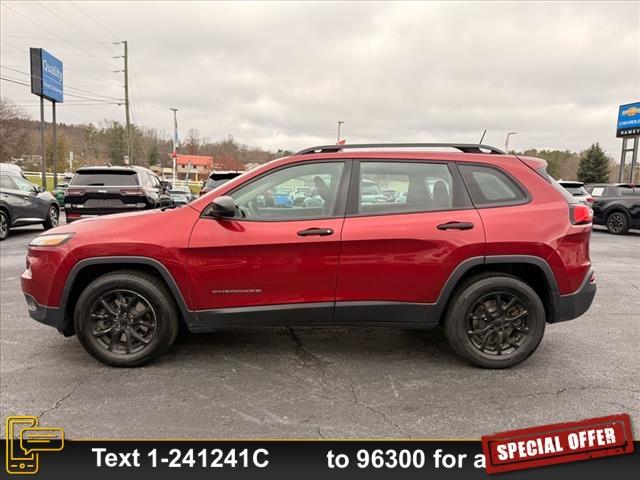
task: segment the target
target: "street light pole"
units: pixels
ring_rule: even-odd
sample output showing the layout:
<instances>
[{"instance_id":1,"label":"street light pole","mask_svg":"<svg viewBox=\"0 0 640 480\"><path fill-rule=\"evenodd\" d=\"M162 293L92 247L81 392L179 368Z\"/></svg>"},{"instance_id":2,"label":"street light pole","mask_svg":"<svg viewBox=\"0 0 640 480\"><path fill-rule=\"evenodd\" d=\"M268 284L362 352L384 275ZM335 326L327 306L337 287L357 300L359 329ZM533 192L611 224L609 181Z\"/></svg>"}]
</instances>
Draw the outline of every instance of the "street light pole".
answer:
<instances>
[{"instance_id":1,"label":"street light pole","mask_svg":"<svg viewBox=\"0 0 640 480\"><path fill-rule=\"evenodd\" d=\"M514 135L518 133L519 132L508 132L506 137L505 144L505 153L507 153L508 155L509 149L509 139L511 135Z\"/></svg>"},{"instance_id":2,"label":"street light pole","mask_svg":"<svg viewBox=\"0 0 640 480\"><path fill-rule=\"evenodd\" d=\"M169 109L172 110L174 115L174 131L173 142L172 161L172 165L173 177L172 179L173 187L175 187L176 177L177 172L176 171L177 163L176 165L177 159L177 153L176 153L178 138L177 115L178 108L173 108Z\"/></svg>"},{"instance_id":3,"label":"street light pole","mask_svg":"<svg viewBox=\"0 0 640 480\"><path fill-rule=\"evenodd\" d=\"M337 124L337 144L340 142L341 138L341 125L345 123L344 121L338 121Z\"/></svg>"}]
</instances>

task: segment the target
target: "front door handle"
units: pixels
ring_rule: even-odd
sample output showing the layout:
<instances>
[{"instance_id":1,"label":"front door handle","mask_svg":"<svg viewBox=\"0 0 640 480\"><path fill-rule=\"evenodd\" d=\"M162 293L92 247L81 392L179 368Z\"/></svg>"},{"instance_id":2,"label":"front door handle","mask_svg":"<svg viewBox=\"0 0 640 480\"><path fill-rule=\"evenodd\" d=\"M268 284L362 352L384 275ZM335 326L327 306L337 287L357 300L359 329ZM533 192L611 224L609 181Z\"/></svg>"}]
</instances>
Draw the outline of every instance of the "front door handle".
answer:
<instances>
[{"instance_id":1,"label":"front door handle","mask_svg":"<svg viewBox=\"0 0 640 480\"><path fill-rule=\"evenodd\" d=\"M334 233L333 229L327 228L310 228L305 230L303 230L296 233L300 236L326 236L331 235Z\"/></svg>"},{"instance_id":2,"label":"front door handle","mask_svg":"<svg viewBox=\"0 0 640 480\"><path fill-rule=\"evenodd\" d=\"M469 230L474 228L474 224L470 222L458 222L452 221L454 222L450 222L438 225L437 228L440 230L450 230L448 229L457 230Z\"/></svg>"}]
</instances>

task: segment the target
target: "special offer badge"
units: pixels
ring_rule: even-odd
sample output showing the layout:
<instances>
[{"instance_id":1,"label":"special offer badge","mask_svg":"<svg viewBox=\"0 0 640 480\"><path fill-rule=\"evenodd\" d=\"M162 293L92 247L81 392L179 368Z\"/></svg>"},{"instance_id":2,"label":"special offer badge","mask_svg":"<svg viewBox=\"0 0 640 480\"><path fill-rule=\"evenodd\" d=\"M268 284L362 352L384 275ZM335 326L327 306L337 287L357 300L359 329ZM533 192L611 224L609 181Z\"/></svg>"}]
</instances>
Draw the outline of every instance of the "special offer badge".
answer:
<instances>
[{"instance_id":1,"label":"special offer badge","mask_svg":"<svg viewBox=\"0 0 640 480\"><path fill-rule=\"evenodd\" d=\"M576 422L555 424L499 433L482 437L482 446L486 459L486 472L491 473L498 473L561 463L565 463L607 456L633 453L634 447L629 414L618 414L610 416L581 420Z\"/></svg>"}]
</instances>

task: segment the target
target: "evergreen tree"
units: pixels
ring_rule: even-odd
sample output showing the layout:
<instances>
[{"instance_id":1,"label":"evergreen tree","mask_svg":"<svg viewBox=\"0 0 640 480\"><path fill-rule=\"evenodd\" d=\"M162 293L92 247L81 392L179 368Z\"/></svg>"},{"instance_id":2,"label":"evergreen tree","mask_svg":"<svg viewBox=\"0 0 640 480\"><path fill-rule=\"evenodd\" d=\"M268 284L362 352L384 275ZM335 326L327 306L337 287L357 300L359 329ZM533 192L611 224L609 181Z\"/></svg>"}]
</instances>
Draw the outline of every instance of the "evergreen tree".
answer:
<instances>
[{"instance_id":1,"label":"evergreen tree","mask_svg":"<svg viewBox=\"0 0 640 480\"><path fill-rule=\"evenodd\" d=\"M606 183L609 179L609 160L598 143L596 143L591 145L588 149L582 152L577 175L579 181L586 183Z\"/></svg>"}]
</instances>

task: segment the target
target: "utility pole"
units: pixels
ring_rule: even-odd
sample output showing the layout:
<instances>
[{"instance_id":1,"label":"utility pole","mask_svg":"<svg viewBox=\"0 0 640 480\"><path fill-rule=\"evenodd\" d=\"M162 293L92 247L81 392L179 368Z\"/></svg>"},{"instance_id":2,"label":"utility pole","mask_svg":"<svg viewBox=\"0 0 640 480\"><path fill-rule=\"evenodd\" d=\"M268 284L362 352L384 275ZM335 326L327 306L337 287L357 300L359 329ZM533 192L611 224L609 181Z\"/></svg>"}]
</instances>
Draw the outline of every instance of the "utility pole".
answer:
<instances>
[{"instance_id":1,"label":"utility pole","mask_svg":"<svg viewBox=\"0 0 640 480\"><path fill-rule=\"evenodd\" d=\"M52 150L53 164L53 190L57 189L57 148L56 125L56 103L54 100L52 103L52 121L53 125L52 140L52 144L53 152Z\"/></svg>"},{"instance_id":2,"label":"utility pole","mask_svg":"<svg viewBox=\"0 0 640 480\"><path fill-rule=\"evenodd\" d=\"M44 108L44 98L40 95L40 112L41 120L40 124L41 144L41 173L42 187L46 190L46 170L45 147L45 131Z\"/></svg>"},{"instance_id":3,"label":"utility pole","mask_svg":"<svg viewBox=\"0 0 640 480\"><path fill-rule=\"evenodd\" d=\"M344 121L338 121L337 124L338 127L337 132L337 143L338 145L341 139L341 125L345 123Z\"/></svg>"},{"instance_id":4,"label":"utility pole","mask_svg":"<svg viewBox=\"0 0 640 480\"><path fill-rule=\"evenodd\" d=\"M176 149L177 149L178 137L177 114L178 108L172 108L169 110L172 110L174 115L174 133L173 140L172 163L172 181L173 187L175 187L176 179L177 156Z\"/></svg>"},{"instance_id":5,"label":"utility pole","mask_svg":"<svg viewBox=\"0 0 640 480\"><path fill-rule=\"evenodd\" d=\"M132 151L131 136L130 113L129 99L128 70L128 45L127 41L123 41L124 49L124 84L125 98L126 120L127 143L129 164L133 165Z\"/></svg>"},{"instance_id":6,"label":"utility pole","mask_svg":"<svg viewBox=\"0 0 640 480\"><path fill-rule=\"evenodd\" d=\"M509 154L509 139L511 135L514 135L518 133L519 132L508 132L506 137L505 144L505 153Z\"/></svg>"}]
</instances>

